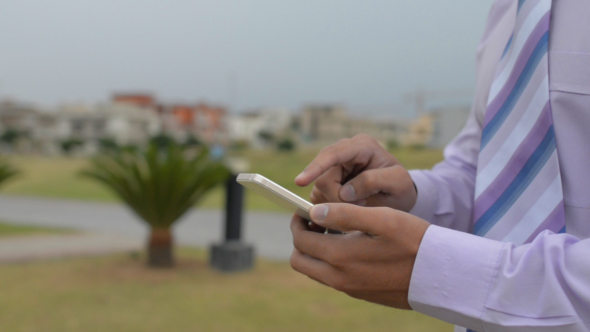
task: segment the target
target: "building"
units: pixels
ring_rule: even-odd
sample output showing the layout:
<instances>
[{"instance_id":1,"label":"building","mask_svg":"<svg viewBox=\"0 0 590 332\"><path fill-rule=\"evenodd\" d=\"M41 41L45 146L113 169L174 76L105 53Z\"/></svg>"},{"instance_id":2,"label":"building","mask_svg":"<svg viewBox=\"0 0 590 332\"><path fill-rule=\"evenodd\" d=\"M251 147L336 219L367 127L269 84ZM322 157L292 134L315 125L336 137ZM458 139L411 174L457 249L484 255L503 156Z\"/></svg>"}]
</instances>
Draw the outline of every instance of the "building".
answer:
<instances>
[{"instance_id":1,"label":"building","mask_svg":"<svg viewBox=\"0 0 590 332\"><path fill-rule=\"evenodd\" d=\"M100 139L111 139L121 146L129 145L142 146L148 142L149 138L159 133L161 129L161 121L155 112L151 112L139 107L123 103L101 104L94 107L67 105L58 110L56 124L56 141L78 140L84 143L82 151L88 155L97 151Z\"/></svg>"},{"instance_id":2,"label":"building","mask_svg":"<svg viewBox=\"0 0 590 332\"><path fill-rule=\"evenodd\" d=\"M400 141L401 145L406 146L421 146L426 147L431 140L433 135L433 126L434 116L430 114L426 114L419 117L414 121L408 124L407 129L401 137Z\"/></svg>"},{"instance_id":3,"label":"building","mask_svg":"<svg viewBox=\"0 0 590 332\"><path fill-rule=\"evenodd\" d=\"M2 135L1 150L7 152L22 152L26 153L33 152L53 152L55 149L52 143L55 136L55 115L46 111L42 111L31 105L12 101L5 101L0 103L0 135Z\"/></svg>"},{"instance_id":4,"label":"building","mask_svg":"<svg viewBox=\"0 0 590 332\"><path fill-rule=\"evenodd\" d=\"M217 106L213 106L201 103L194 107L193 112L194 116L193 123L193 133L198 137L209 143L218 142L223 142L227 140L227 112L225 108Z\"/></svg>"},{"instance_id":5,"label":"building","mask_svg":"<svg viewBox=\"0 0 590 332\"><path fill-rule=\"evenodd\" d=\"M112 103L116 105L127 105L156 112L160 118L164 132L180 141L184 140L191 135L207 143L224 142L227 140L227 111L223 107L211 105L204 103L175 103L171 104L159 102L154 95L147 93L114 93L112 99Z\"/></svg>"},{"instance_id":6,"label":"building","mask_svg":"<svg viewBox=\"0 0 590 332\"><path fill-rule=\"evenodd\" d=\"M153 109L157 108L157 101L155 97L151 94L147 93L118 93L112 95L112 104L124 104L134 106L141 108L149 108Z\"/></svg>"},{"instance_id":7,"label":"building","mask_svg":"<svg viewBox=\"0 0 590 332\"><path fill-rule=\"evenodd\" d=\"M304 108L301 117L301 130L305 141L312 144L322 146L331 144L342 138L349 138L359 134L366 134L380 141L385 144L394 140L397 142L406 129L406 123L393 119L385 119L375 120L364 118L356 118L349 116L344 107L337 105L312 105Z\"/></svg>"},{"instance_id":8,"label":"building","mask_svg":"<svg viewBox=\"0 0 590 332\"><path fill-rule=\"evenodd\" d=\"M303 108L301 116L301 130L303 135L304 141L323 145L332 143L342 138L350 136L350 118L342 105L310 105Z\"/></svg>"},{"instance_id":9,"label":"building","mask_svg":"<svg viewBox=\"0 0 590 332\"><path fill-rule=\"evenodd\" d=\"M224 143L227 139L227 112L224 107L210 105L203 103L193 105L189 104L181 104L165 105L161 106L159 113L163 123L165 132L170 135L181 141L192 135L207 143Z\"/></svg>"},{"instance_id":10,"label":"building","mask_svg":"<svg viewBox=\"0 0 590 332\"><path fill-rule=\"evenodd\" d=\"M3 101L0 105L0 133L4 133L9 130L25 135L32 135L35 130L38 112L36 108L30 105L25 104L12 101Z\"/></svg>"},{"instance_id":11,"label":"building","mask_svg":"<svg viewBox=\"0 0 590 332\"><path fill-rule=\"evenodd\" d=\"M272 107L230 116L228 120L228 136L231 141L239 141L247 143L254 147L259 148L264 147L268 144L263 135L269 135L270 137L279 138L291 135L291 129L292 117L288 110L284 108L272 108Z\"/></svg>"},{"instance_id":12,"label":"building","mask_svg":"<svg viewBox=\"0 0 590 332\"><path fill-rule=\"evenodd\" d=\"M407 131L402 137L401 144L409 146L423 146L434 149L442 149L455 138L464 126L470 113L470 106L467 104L450 104L450 105L435 107L431 108L423 115L408 125Z\"/></svg>"},{"instance_id":13,"label":"building","mask_svg":"<svg viewBox=\"0 0 590 332\"><path fill-rule=\"evenodd\" d=\"M429 148L443 148L457 136L464 126L470 113L470 105L466 104L461 104L457 105L452 105L436 108L430 111L432 118L432 135L427 144Z\"/></svg>"}]
</instances>

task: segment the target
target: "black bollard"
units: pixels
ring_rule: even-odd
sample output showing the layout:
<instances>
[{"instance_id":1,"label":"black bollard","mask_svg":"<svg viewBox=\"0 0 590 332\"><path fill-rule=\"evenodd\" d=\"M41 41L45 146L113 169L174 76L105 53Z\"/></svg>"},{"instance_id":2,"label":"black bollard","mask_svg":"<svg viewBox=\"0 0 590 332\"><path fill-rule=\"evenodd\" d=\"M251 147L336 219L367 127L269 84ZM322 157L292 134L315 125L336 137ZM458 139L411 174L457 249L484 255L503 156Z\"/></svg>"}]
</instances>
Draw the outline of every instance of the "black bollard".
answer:
<instances>
[{"instance_id":1,"label":"black bollard","mask_svg":"<svg viewBox=\"0 0 590 332\"><path fill-rule=\"evenodd\" d=\"M241 230L244 194L244 187L237 182L237 175L232 175L226 183L226 209L225 241L239 241L241 238Z\"/></svg>"},{"instance_id":2,"label":"black bollard","mask_svg":"<svg viewBox=\"0 0 590 332\"><path fill-rule=\"evenodd\" d=\"M244 188L236 180L238 175L232 175L226 183L225 230L225 238L223 243L212 245L210 249L210 265L216 269L225 272L235 272L249 270L254 266L254 250L253 246L245 244L241 240L242 217L243 213L244 195Z\"/></svg>"}]
</instances>

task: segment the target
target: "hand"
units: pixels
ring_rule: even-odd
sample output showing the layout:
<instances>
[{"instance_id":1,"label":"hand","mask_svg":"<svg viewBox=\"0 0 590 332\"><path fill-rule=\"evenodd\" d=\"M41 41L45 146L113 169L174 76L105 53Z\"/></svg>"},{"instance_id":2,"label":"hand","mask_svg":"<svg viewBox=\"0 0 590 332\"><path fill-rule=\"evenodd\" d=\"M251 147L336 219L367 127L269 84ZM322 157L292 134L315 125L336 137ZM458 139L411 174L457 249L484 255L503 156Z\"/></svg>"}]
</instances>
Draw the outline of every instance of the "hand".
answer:
<instances>
[{"instance_id":1,"label":"hand","mask_svg":"<svg viewBox=\"0 0 590 332\"><path fill-rule=\"evenodd\" d=\"M311 202L315 204L330 202L346 202L364 206L384 206L408 212L412 209L416 202L417 194L414 184L409 174L396 158L389 153L368 135L361 134L349 139L343 139L335 144L322 149L316 157L294 181L298 186L307 186L315 180L315 184L311 194Z\"/></svg>"},{"instance_id":2,"label":"hand","mask_svg":"<svg viewBox=\"0 0 590 332\"><path fill-rule=\"evenodd\" d=\"M333 203L313 206L311 216L314 223L326 228L339 230L347 233L339 235L318 233L310 229L307 221L295 215L290 223L295 247L290 261L293 269L321 283L359 299L401 309L411 309L408 302L408 293L411 275L418 250L429 223L421 219L403 212L387 208L368 208L349 204Z\"/></svg>"}]
</instances>

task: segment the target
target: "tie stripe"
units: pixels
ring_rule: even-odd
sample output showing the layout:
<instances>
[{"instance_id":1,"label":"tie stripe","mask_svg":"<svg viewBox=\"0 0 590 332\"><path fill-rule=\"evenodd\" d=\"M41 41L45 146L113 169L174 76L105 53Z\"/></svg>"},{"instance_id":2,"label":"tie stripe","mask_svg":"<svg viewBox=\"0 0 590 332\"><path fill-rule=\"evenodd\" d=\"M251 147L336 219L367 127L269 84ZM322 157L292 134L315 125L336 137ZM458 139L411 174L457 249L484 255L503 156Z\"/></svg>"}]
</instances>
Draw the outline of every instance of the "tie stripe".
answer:
<instances>
[{"instance_id":1,"label":"tie stripe","mask_svg":"<svg viewBox=\"0 0 590 332\"><path fill-rule=\"evenodd\" d=\"M545 32L540 38L527 61L522 61L524 68L516 67L512 76L518 76L513 85L508 83L494 101L490 104L486 113L487 120L482 135L482 148L485 148L491 138L496 132L513 109L516 103L520 98L524 90L528 85L531 78L541 62L541 60L547 53L548 47L548 32Z\"/></svg>"},{"instance_id":2,"label":"tie stripe","mask_svg":"<svg viewBox=\"0 0 590 332\"><path fill-rule=\"evenodd\" d=\"M506 212L516 201L516 200L533 180L543 167L555 149L555 142L552 125L547 131L541 143L533 153L511 183L502 194L482 216L478 220L474 228L474 233L478 235L485 235L489 230Z\"/></svg>"},{"instance_id":3,"label":"tie stripe","mask_svg":"<svg viewBox=\"0 0 590 332\"><path fill-rule=\"evenodd\" d=\"M511 43L509 52L507 54L507 61L504 67L498 67L498 74L492 85L488 101L491 102L496 98L500 89L504 87L509 78L510 73L515 66L515 62L520 59L519 55L525 50L530 50L531 48L529 40L540 21L540 17L548 12L542 7L542 4L532 2L524 8L531 9L529 10L523 9L522 14L528 14L526 17L519 14L516 24L514 35L514 41ZM548 30L546 29L540 33Z\"/></svg>"},{"instance_id":4,"label":"tie stripe","mask_svg":"<svg viewBox=\"0 0 590 332\"><path fill-rule=\"evenodd\" d=\"M510 148L515 147L515 151L511 149L512 154L506 156L510 158L500 172L487 179L492 182L488 184L488 189L478 196L475 201L477 206L481 209L486 210L498 199L500 194L508 188L509 184L514 181L518 173L525 165L534 152L533 147L540 145L551 125L551 117L545 112L538 119L534 126L520 145L513 144ZM482 216L476 213L474 218L478 219ZM512 141L506 141L505 145L509 146ZM549 104L547 103L544 109L547 109ZM501 168L497 167L498 171Z\"/></svg>"},{"instance_id":5,"label":"tie stripe","mask_svg":"<svg viewBox=\"0 0 590 332\"><path fill-rule=\"evenodd\" d=\"M473 233L479 235L520 245L529 241L546 228L559 233L564 227L563 196L549 96L548 53L551 0L527 0L518 2L514 32L508 41L498 65L495 78L491 88L482 131L481 144L476 181Z\"/></svg>"},{"instance_id":6,"label":"tie stripe","mask_svg":"<svg viewBox=\"0 0 590 332\"><path fill-rule=\"evenodd\" d=\"M528 211L532 209L539 198L539 194L547 190L555 178L555 174L559 171L558 164L548 161L543 169L541 169L537 176L540 180L535 181L528 186L519 198L519 208L513 208L506 212L502 218L494 226L491 230L485 236L493 239L504 239L509 232L515 227L518 221L523 220Z\"/></svg>"},{"instance_id":7,"label":"tie stripe","mask_svg":"<svg viewBox=\"0 0 590 332\"><path fill-rule=\"evenodd\" d=\"M474 199L474 234L518 245L531 242L540 233L547 229L559 234L566 232L563 192L550 103L548 67L548 53L551 0L518 0L514 30L508 41L497 67L495 77L491 87L483 125Z\"/></svg>"},{"instance_id":8,"label":"tie stripe","mask_svg":"<svg viewBox=\"0 0 590 332\"><path fill-rule=\"evenodd\" d=\"M501 169L500 167L486 167L491 162L497 164L504 165L525 138L527 133L537 117L544 100L549 100L549 92L546 88L548 84L548 78L542 71L538 71L533 75L532 82L538 82L535 86L531 85L530 89L526 90L515 107L520 108L526 107L527 109L524 114L520 112L511 112L501 128L497 131L494 140L496 144L488 145L487 144L485 154L480 154L478 165L480 171L481 179L489 177L495 177ZM477 188L481 190L486 188L489 183L482 182L483 185ZM476 197L482 193L478 192Z\"/></svg>"}]
</instances>

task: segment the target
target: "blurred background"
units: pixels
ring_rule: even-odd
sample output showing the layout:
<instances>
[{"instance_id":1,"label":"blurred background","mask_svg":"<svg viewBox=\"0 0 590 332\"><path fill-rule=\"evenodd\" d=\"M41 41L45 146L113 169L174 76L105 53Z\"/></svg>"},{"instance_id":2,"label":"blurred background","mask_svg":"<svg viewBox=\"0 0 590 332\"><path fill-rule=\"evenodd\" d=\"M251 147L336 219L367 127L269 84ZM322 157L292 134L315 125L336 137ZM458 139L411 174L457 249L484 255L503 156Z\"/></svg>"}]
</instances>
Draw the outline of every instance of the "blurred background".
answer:
<instances>
[{"instance_id":1,"label":"blurred background","mask_svg":"<svg viewBox=\"0 0 590 332\"><path fill-rule=\"evenodd\" d=\"M297 188L292 181L322 147L360 133L372 135L408 168L429 168L442 159L442 149L461 130L469 113L475 78L475 54L492 0L443 2L431 0L400 1L270 0L232 1L228 0L102 1L43 0L0 2L0 307L0 331L359 331L452 331L450 325L413 312L404 312L357 301L320 285L291 270L288 261L291 252L290 215L255 193L244 192L243 211L239 208L243 193L231 185L234 173L245 171L261 174L307 199L312 188ZM213 252L245 258L240 268L232 270L211 262Z\"/></svg>"}]
</instances>

